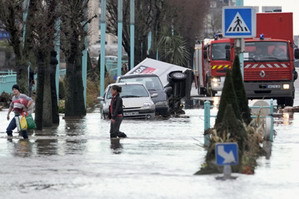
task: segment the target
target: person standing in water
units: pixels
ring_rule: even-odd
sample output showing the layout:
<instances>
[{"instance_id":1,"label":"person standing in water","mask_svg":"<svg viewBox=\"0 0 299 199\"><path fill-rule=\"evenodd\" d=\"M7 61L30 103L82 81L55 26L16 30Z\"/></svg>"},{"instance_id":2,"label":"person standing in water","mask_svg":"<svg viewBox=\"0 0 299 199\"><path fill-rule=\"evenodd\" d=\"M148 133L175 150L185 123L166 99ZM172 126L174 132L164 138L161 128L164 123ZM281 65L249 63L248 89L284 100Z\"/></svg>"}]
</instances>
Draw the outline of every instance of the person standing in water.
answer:
<instances>
[{"instance_id":1,"label":"person standing in water","mask_svg":"<svg viewBox=\"0 0 299 199\"><path fill-rule=\"evenodd\" d=\"M15 115L11 121L10 122L6 130L6 131L8 138L12 138L12 134L13 130L17 127L15 116L20 116L23 112L27 112L28 108L29 107L30 107L33 102L33 101L31 98L24 94L20 93L20 89L18 85L13 85L12 90L14 97L13 95L12 101L9 108L7 116L7 120L11 119L10 118L10 113L13 111ZM24 139L28 139L28 135L26 130L22 130L21 132Z\"/></svg>"},{"instance_id":2,"label":"person standing in water","mask_svg":"<svg viewBox=\"0 0 299 199\"><path fill-rule=\"evenodd\" d=\"M111 93L112 97L110 106L109 107L109 112L108 117L111 121L110 130L110 138L115 138L120 137L124 138L127 137L125 133L119 131L120 126L123 119L123 102L120 96L122 89L120 86L114 85L111 88Z\"/></svg>"}]
</instances>

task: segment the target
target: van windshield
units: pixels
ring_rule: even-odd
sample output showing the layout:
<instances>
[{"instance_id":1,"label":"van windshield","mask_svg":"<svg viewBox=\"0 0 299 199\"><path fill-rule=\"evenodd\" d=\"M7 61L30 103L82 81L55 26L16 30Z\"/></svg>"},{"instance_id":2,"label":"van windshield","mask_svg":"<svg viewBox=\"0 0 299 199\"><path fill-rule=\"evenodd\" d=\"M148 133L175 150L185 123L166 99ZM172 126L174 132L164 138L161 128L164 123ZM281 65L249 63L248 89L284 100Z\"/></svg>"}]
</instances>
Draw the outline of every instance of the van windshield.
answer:
<instances>
[{"instance_id":1,"label":"van windshield","mask_svg":"<svg viewBox=\"0 0 299 199\"><path fill-rule=\"evenodd\" d=\"M141 76L143 77L134 77L126 78L124 77L119 79L119 82L123 83L132 82L136 82L144 84L146 88L150 91L154 91L163 90L163 87L161 82L159 78L154 76L147 77Z\"/></svg>"},{"instance_id":2,"label":"van windshield","mask_svg":"<svg viewBox=\"0 0 299 199\"><path fill-rule=\"evenodd\" d=\"M149 94L145 87L142 85L137 85L139 84L133 85L135 84L131 84L127 85L122 85L122 92L120 93L120 97L123 98L132 98L145 97L149 97ZM107 98L110 99L112 98L111 91L111 87L110 87L107 93Z\"/></svg>"}]
</instances>

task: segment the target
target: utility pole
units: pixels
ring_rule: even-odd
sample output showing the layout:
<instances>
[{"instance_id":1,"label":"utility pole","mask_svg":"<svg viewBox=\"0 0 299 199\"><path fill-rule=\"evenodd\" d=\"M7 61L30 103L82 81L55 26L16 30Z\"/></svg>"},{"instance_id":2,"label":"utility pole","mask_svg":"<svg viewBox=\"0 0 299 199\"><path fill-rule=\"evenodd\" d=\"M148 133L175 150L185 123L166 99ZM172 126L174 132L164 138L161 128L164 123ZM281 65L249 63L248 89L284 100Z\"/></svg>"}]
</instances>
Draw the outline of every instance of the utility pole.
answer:
<instances>
[{"instance_id":1,"label":"utility pole","mask_svg":"<svg viewBox=\"0 0 299 199\"><path fill-rule=\"evenodd\" d=\"M135 0L130 0L130 68L131 70L134 66L135 65L134 61L135 57L134 59L135 42Z\"/></svg>"},{"instance_id":2,"label":"utility pole","mask_svg":"<svg viewBox=\"0 0 299 199\"><path fill-rule=\"evenodd\" d=\"M239 38L237 39L236 40L236 46L238 50L237 49L237 54L239 55L240 65L242 74L243 82L244 80L244 60L243 53L245 45L244 38ZM238 7L244 6L244 1L242 0L236 0L236 6L240 6Z\"/></svg>"},{"instance_id":3,"label":"utility pole","mask_svg":"<svg viewBox=\"0 0 299 199\"><path fill-rule=\"evenodd\" d=\"M119 76L121 75L122 61L122 41L123 25L123 0L118 0L118 31L117 29L118 35L118 53L117 70L117 76Z\"/></svg>"},{"instance_id":4,"label":"utility pole","mask_svg":"<svg viewBox=\"0 0 299 199\"><path fill-rule=\"evenodd\" d=\"M54 45L54 50L55 50L57 54L56 57L58 62L56 66L55 79L56 91L57 99L57 103L59 100L59 87L60 69L60 47L61 43L60 38L61 40L60 32L61 20L59 17L55 22L55 28Z\"/></svg>"},{"instance_id":5,"label":"utility pole","mask_svg":"<svg viewBox=\"0 0 299 199\"><path fill-rule=\"evenodd\" d=\"M106 0L101 0L101 15L100 19L101 37L101 44L100 61L100 95L102 96L104 95L105 83L105 52L106 34Z\"/></svg>"}]
</instances>

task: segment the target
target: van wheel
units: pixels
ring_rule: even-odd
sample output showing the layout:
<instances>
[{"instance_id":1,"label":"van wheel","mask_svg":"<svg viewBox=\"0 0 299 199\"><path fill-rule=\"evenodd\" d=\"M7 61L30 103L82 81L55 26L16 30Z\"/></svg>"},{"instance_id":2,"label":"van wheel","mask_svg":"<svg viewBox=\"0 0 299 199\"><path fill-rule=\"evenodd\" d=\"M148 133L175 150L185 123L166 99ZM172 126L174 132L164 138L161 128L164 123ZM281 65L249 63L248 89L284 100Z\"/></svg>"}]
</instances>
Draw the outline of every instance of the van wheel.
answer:
<instances>
[{"instance_id":1,"label":"van wheel","mask_svg":"<svg viewBox=\"0 0 299 199\"><path fill-rule=\"evenodd\" d=\"M169 72L168 78L169 76L169 79L176 82L185 80L187 77L188 76L180 71L174 71L170 73Z\"/></svg>"}]
</instances>

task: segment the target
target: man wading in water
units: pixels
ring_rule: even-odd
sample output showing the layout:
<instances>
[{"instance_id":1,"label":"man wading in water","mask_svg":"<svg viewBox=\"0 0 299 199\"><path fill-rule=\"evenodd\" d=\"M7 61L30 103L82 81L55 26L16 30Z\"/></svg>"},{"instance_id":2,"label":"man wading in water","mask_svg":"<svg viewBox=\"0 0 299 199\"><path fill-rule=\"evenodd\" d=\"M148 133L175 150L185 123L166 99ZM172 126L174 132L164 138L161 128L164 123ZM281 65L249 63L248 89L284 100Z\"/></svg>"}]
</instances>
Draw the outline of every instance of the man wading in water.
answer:
<instances>
[{"instance_id":1,"label":"man wading in water","mask_svg":"<svg viewBox=\"0 0 299 199\"><path fill-rule=\"evenodd\" d=\"M29 97L27 95L23 94L20 93L20 90L18 85L13 85L12 90L14 96L13 96L7 116L7 120L9 120L11 111L14 111L15 116L14 116L12 120L10 122L6 130L7 135L10 140L12 137L12 133L13 131L17 126L15 117L18 116L20 116L23 112L27 112L28 107L33 103L33 100ZM28 139L28 135L26 130L22 130L21 132L24 139Z\"/></svg>"},{"instance_id":2,"label":"man wading in water","mask_svg":"<svg viewBox=\"0 0 299 199\"><path fill-rule=\"evenodd\" d=\"M108 116L111 121L110 132L110 138L115 138L120 137L124 138L127 137L125 133L119 131L120 126L123 119L123 102L119 95L120 92L121 94L122 89L120 86L114 85L111 88L111 92L112 96L111 103L109 107L109 112Z\"/></svg>"}]
</instances>

